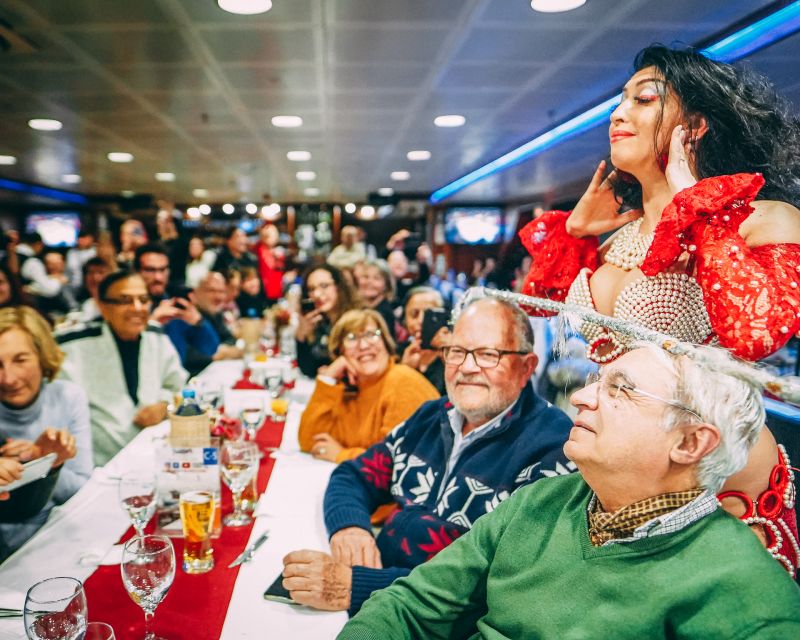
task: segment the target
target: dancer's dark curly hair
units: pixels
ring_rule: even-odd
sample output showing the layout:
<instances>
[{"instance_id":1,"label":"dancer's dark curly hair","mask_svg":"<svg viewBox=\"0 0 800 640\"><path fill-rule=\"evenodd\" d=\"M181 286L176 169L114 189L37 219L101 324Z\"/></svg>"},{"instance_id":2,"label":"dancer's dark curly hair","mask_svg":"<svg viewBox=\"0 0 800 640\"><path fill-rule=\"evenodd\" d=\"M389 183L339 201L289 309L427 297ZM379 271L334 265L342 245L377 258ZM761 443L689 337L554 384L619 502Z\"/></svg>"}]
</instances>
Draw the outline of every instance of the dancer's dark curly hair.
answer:
<instances>
[{"instance_id":1,"label":"dancer's dark curly hair","mask_svg":"<svg viewBox=\"0 0 800 640\"><path fill-rule=\"evenodd\" d=\"M696 174L701 178L744 172L761 172L767 182L759 194L759 199L780 200L800 207L800 122L792 115L789 103L777 94L768 79L749 70L714 61L690 48L676 49L656 44L639 51L634 62L634 71L656 66L667 84L667 91L673 91L683 109L682 118L692 128L692 115L701 115L707 120L708 132L695 145ZM624 175L614 183L614 194L624 208L639 208L643 205L641 185L631 176ZM663 117L663 104L654 142L657 157L663 156L668 148L669 138L665 148L658 148L657 140Z\"/></svg>"}]
</instances>

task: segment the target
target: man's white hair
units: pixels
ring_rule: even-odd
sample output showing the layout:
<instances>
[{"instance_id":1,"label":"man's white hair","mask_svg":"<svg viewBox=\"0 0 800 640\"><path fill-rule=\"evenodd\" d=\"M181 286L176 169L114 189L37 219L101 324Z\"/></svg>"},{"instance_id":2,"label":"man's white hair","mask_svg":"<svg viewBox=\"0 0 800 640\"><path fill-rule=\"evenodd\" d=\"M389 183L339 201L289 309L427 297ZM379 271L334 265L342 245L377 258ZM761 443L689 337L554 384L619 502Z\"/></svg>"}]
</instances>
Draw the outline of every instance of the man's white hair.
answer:
<instances>
[{"instance_id":1,"label":"man's white hair","mask_svg":"<svg viewBox=\"0 0 800 640\"><path fill-rule=\"evenodd\" d=\"M717 493L728 478L746 466L750 450L756 441L765 422L766 415L761 388L753 367L738 361L722 348L698 346L693 349L693 357L673 355L651 343L637 343L634 347L647 349L675 375L676 383L673 390L673 398L676 403L697 413L704 422L714 425L720 432L720 445L700 461L697 471L697 478L701 486ZM687 411L667 405L664 426L667 431L686 423L697 423L698 419Z\"/></svg>"}]
</instances>

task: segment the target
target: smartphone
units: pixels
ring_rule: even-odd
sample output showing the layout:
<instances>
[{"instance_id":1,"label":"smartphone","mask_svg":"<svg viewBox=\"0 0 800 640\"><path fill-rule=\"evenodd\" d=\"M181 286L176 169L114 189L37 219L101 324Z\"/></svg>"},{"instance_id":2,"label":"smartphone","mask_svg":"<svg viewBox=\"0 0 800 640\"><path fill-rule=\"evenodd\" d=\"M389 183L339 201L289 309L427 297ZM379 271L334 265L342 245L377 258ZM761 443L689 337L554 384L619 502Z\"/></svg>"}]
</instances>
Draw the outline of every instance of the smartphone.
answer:
<instances>
[{"instance_id":1,"label":"smartphone","mask_svg":"<svg viewBox=\"0 0 800 640\"><path fill-rule=\"evenodd\" d=\"M263 595L264 599L291 605L300 606L291 597L289 591L283 587L282 583L283 579L283 575L281 573L272 584L267 589Z\"/></svg>"},{"instance_id":2,"label":"smartphone","mask_svg":"<svg viewBox=\"0 0 800 640\"><path fill-rule=\"evenodd\" d=\"M51 453L42 457L23 464L23 474L21 478L6 485L0 485L0 492L9 492L41 479L48 475L57 457L56 453Z\"/></svg>"},{"instance_id":3,"label":"smartphone","mask_svg":"<svg viewBox=\"0 0 800 640\"><path fill-rule=\"evenodd\" d=\"M310 298L306 298L301 300L300 307L302 315L306 315L311 312L315 310L316 306L314 300Z\"/></svg>"},{"instance_id":4,"label":"smartphone","mask_svg":"<svg viewBox=\"0 0 800 640\"><path fill-rule=\"evenodd\" d=\"M431 342L440 328L448 326L448 314L444 308L431 308L424 310L421 331L421 338L420 347L423 349L433 349Z\"/></svg>"}]
</instances>

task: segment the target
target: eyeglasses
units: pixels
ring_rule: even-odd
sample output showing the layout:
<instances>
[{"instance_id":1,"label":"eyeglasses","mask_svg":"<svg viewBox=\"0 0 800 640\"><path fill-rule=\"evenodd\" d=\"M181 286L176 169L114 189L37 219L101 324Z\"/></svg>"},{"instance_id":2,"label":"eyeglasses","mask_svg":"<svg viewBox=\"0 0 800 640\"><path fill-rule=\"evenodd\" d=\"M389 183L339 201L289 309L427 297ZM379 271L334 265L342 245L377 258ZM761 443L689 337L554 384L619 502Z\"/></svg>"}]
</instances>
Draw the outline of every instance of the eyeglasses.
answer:
<instances>
[{"instance_id":1,"label":"eyeglasses","mask_svg":"<svg viewBox=\"0 0 800 640\"><path fill-rule=\"evenodd\" d=\"M382 336L382 332L379 328L371 331L367 331L360 334L349 333L344 336L343 343L345 348L354 348L363 340L369 345L374 345L381 341Z\"/></svg>"},{"instance_id":2,"label":"eyeglasses","mask_svg":"<svg viewBox=\"0 0 800 640\"><path fill-rule=\"evenodd\" d=\"M138 296L122 296L118 298L111 298L102 300L103 303L119 306L131 306L138 302L143 306L149 306L152 300L151 296L147 295L142 295Z\"/></svg>"},{"instance_id":3,"label":"eyeglasses","mask_svg":"<svg viewBox=\"0 0 800 640\"><path fill-rule=\"evenodd\" d=\"M637 394L660 402L672 407L687 412L703 422L703 418L698 413L676 401L667 399L635 386L625 379L625 375L620 371L612 371L605 376L597 372L588 375L586 379L586 387L599 382L601 389L612 399L617 400L622 395L629 400L631 394Z\"/></svg>"},{"instance_id":4,"label":"eyeglasses","mask_svg":"<svg viewBox=\"0 0 800 640\"><path fill-rule=\"evenodd\" d=\"M483 369L488 369L497 367L502 357L506 355L526 355L530 352L523 351L501 350L490 348L481 348L469 350L456 346L442 348L445 364L452 366L461 366L466 360L467 356L471 354L477 366Z\"/></svg>"}]
</instances>

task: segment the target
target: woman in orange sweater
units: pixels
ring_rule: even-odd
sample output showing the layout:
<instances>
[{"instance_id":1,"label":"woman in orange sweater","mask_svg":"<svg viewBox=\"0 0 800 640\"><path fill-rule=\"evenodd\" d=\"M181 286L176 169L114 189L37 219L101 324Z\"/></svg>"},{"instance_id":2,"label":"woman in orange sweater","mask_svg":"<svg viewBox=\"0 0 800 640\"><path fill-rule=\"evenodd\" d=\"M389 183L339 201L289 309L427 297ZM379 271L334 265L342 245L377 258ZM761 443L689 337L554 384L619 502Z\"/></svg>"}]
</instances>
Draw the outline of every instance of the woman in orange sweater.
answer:
<instances>
[{"instance_id":1,"label":"woman in orange sweater","mask_svg":"<svg viewBox=\"0 0 800 640\"><path fill-rule=\"evenodd\" d=\"M320 369L315 390L302 416L299 429L299 439L302 450L311 452L314 457L339 463L358 456L417 410L422 403L439 397L438 392L421 374L409 367L395 363L396 347L380 314L373 310L348 310L335 324L330 334L329 348L333 362L328 367Z\"/></svg>"}]
</instances>

